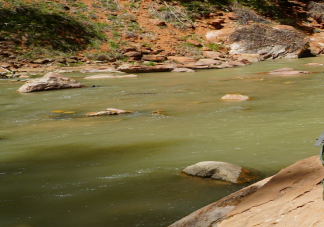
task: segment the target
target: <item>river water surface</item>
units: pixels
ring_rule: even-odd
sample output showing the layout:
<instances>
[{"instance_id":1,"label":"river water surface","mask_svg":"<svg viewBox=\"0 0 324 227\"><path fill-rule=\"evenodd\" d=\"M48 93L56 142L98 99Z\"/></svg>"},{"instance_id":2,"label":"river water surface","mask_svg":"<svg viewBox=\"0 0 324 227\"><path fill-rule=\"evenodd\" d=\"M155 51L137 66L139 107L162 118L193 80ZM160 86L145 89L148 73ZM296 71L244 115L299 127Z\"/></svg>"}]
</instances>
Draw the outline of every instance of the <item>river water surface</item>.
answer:
<instances>
[{"instance_id":1,"label":"river water surface","mask_svg":"<svg viewBox=\"0 0 324 227\"><path fill-rule=\"evenodd\" d=\"M94 74L64 74L88 85L99 85L94 87L20 94L15 91L24 83L0 80L0 180L0 227L69 227L74 226L83 227L166 226L202 207L246 186L223 183L180 175L180 171L187 166L202 161L223 161L258 170L266 177L299 160L319 153L319 149L312 145L324 129L324 66L305 66L304 63L315 62L324 63L324 57L302 59L267 61L244 67L218 70L204 70L193 73L162 73L142 74L137 78L86 80L82 78ZM315 73L298 76L276 77L259 73L289 66L298 70L307 70ZM89 118L84 117L87 112L104 110L114 108L133 110L134 114ZM240 102L219 100L225 93L239 93L250 96L253 100ZM165 115L157 115L150 112L160 109Z\"/></svg>"}]
</instances>

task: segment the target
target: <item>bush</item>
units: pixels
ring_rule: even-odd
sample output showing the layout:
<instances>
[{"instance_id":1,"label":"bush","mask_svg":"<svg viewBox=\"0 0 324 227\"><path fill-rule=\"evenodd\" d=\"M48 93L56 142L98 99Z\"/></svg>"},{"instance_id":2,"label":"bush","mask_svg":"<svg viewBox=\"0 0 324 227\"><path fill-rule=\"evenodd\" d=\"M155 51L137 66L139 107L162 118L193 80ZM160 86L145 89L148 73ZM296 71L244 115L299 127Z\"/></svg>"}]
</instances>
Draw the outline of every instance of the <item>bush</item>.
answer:
<instances>
[{"instance_id":1,"label":"bush","mask_svg":"<svg viewBox=\"0 0 324 227\"><path fill-rule=\"evenodd\" d=\"M93 23L70 16L66 14L61 4L55 3L46 3L42 2L26 3L19 1L11 1L0 8L0 36L5 37L6 40L13 40L31 49L40 48L61 52L70 52L82 50L94 41L100 40L103 41L105 37L97 26Z\"/></svg>"}]
</instances>

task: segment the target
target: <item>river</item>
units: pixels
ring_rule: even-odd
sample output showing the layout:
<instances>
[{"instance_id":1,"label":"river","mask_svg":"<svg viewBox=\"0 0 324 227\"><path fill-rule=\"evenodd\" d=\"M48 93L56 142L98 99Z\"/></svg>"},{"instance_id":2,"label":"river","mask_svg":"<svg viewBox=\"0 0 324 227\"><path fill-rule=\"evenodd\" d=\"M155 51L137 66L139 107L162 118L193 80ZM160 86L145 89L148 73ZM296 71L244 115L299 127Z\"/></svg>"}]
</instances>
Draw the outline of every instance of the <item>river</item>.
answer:
<instances>
[{"instance_id":1,"label":"river","mask_svg":"<svg viewBox=\"0 0 324 227\"><path fill-rule=\"evenodd\" d=\"M86 85L98 85L93 87L21 94L15 91L24 83L0 79L0 138L0 226L9 227L82 227L167 226L188 214L245 186L194 178L182 175L180 171L186 167L201 161L223 161L258 170L266 178L298 160L319 154L319 148L312 145L324 129L324 66L305 66L304 63L315 62L324 63L324 57L288 60L271 60L253 64L249 66L217 70L202 70L195 73L160 73L142 74L137 78L86 80L82 78L93 74L70 73L64 74ZM277 77L261 73L284 67L291 67L297 70L308 70L316 73L297 76ZM87 112L103 110L107 108L117 108L135 111L131 114L89 118L84 117ZM225 93L239 93L250 96L253 100L240 102L219 100ZM150 113L159 109L163 110L162 116Z\"/></svg>"}]
</instances>

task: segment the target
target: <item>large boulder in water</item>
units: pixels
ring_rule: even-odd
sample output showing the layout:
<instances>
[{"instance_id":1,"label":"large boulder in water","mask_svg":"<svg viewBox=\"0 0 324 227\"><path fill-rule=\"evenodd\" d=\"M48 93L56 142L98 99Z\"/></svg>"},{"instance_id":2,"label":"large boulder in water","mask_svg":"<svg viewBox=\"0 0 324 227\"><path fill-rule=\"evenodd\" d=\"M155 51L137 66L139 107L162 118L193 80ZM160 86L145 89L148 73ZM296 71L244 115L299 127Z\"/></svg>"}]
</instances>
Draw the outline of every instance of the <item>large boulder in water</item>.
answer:
<instances>
[{"instance_id":1,"label":"large boulder in water","mask_svg":"<svg viewBox=\"0 0 324 227\"><path fill-rule=\"evenodd\" d=\"M181 172L192 176L196 176L204 178L208 178L225 181L233 183L243 183L250 182L255 180L259 177L250 171L239 166L229 163L217 161L204 161L187 167Z\"/></svg>"},{"instance_id":2,"label":"large boulder in water","mask_svg":"<svg viewBox=\"0 0 324 227\"><path fill-rule=\"evenodd\" d=\"M25 93L37 91L52 90L64 89L71 88L77 88L86 87L86 86L80 83L75 80L57 73L50 72L46 74L41 78L39 79L34 79L27 81L24 85L20 87L17 91L21 93Z\"/></svg>"}]
</instances>

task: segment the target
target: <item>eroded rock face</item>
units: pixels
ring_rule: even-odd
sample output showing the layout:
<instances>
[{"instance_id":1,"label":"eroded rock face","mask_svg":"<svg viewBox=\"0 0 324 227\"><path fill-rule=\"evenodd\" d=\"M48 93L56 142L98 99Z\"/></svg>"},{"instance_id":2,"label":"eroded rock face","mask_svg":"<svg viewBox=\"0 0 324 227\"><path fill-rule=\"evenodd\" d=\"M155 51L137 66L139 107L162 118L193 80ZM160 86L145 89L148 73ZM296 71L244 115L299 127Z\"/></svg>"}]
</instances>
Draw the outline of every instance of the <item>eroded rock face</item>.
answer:
<instances>
[{"instance_id":1,"label":"eroded rock face","mask_svg":"<svg viewBox=\"0 0 324 227\"><path fill-rule=\"evenodd\" d=\"M229 163L217 161L206 161L204 162L200 162L196 164L186 167L182 172L189 175L194 176L196 176L204 178L210 178L212 179L225 181L233 183L244 183L252 181L257 179L257 176L250 171L239 166Z\"/></svg>"},{"instance_id":2,"label":"eroded rock face","mask_svg":"<svg viewBox=\"0 0 324 227\"><path fill-rule=\"evenodd\" d=\"M38 91L53 90L63 89L72 88L77 88L86 87L86 86L80 83L75 80L57 73L50 72L50 73L45 74L42 78L38 79L35 79L27 81L24 85L20 87L17 91L21 93L25 93Z\"/></svg>"},{"instance_id":3,"label":"eroded rock face","mask_svg":"<svg viewBox=\"0 0 324 227\"><path fill-rule=\"evenodd\" d=\"M324 168L318 156L314 156L309 158L299 161L292 165L283 169L278 173L273 176L258 182L240 190L216 202L198 210L169 226L172 227L217 227L227 227L231 226L235 227L242 226L246 227L255 226L269 227L273 226L284 227L309 226L318 227L324 226L323 197L323 189L320 183L324 177Z\"/></svg>"}]
</instances>

